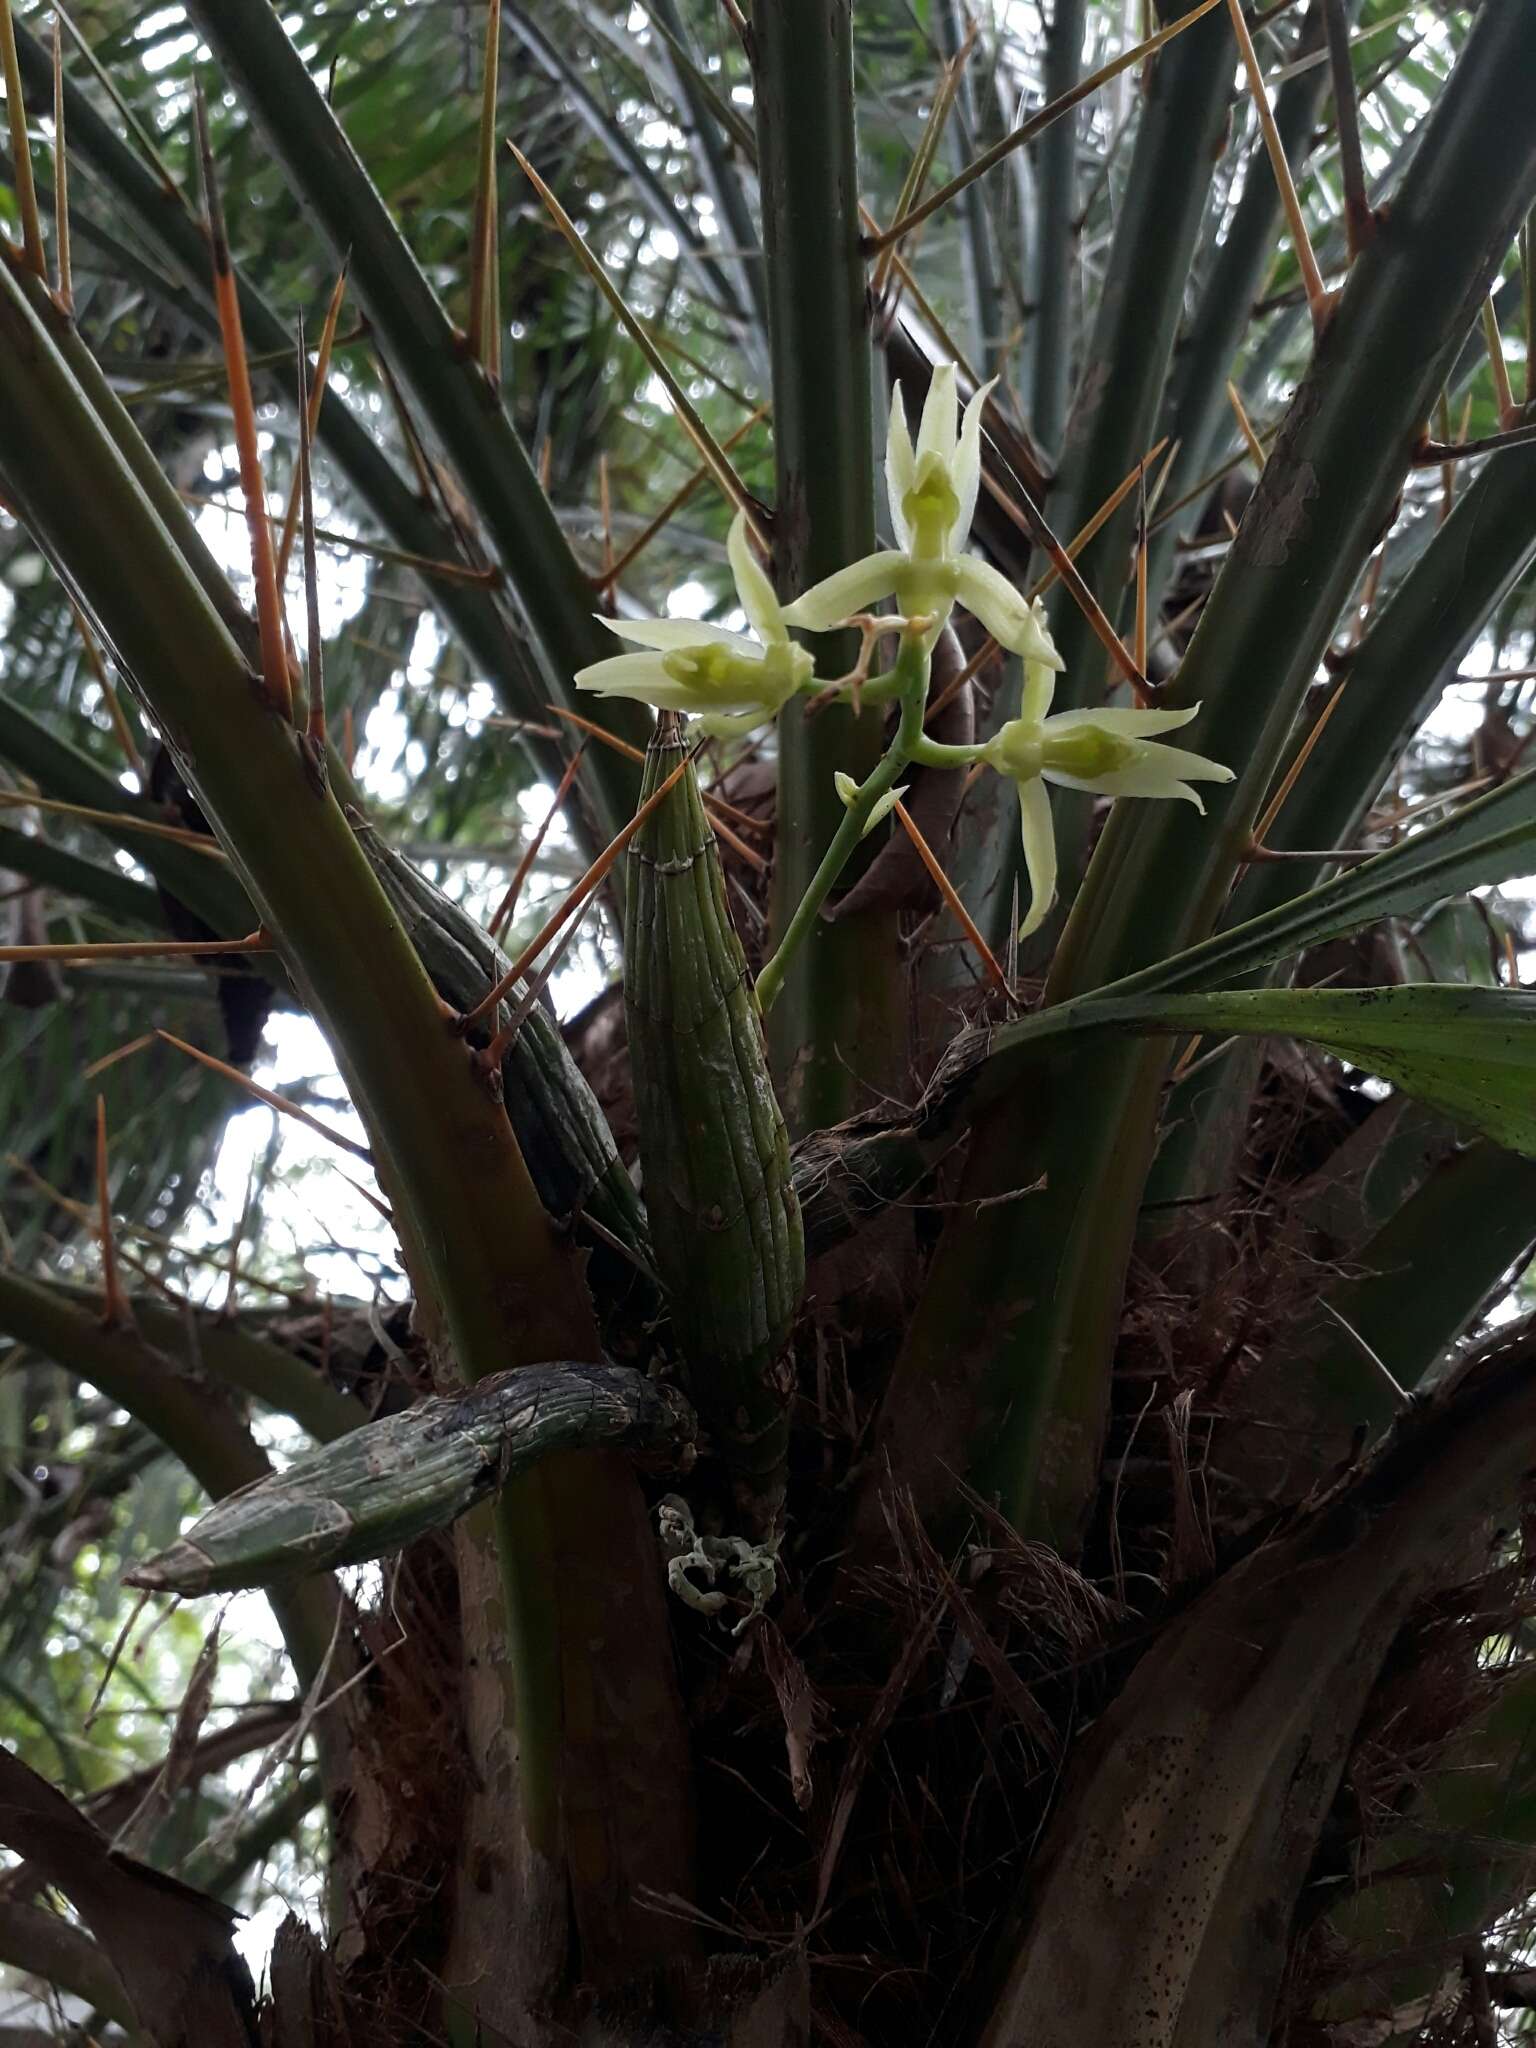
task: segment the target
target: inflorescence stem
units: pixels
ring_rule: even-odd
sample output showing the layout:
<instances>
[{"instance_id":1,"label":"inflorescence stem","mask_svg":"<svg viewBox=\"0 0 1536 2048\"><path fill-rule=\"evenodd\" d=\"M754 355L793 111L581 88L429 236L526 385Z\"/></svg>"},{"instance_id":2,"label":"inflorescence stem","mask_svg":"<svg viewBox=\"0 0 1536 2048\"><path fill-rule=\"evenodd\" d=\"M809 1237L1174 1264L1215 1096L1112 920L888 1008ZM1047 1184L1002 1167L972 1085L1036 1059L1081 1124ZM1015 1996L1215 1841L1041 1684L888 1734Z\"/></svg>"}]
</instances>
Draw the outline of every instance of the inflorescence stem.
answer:
<instances>
[{"instance_id":1,"label":"inflorescence stem","mask_svg":"<svg viewBox=\"0 0 1536 2048\"><path fill-rule=\"evenodd\" d=\"M782 988L790 960L810 932L822 908L866 830L878 804L893 789L905 768L932 744L924 740L923 725L929 682L930 654L925 644L927 620L912 620L891 675L865 691L866 701L887 682L900 704L899 725L885 754L858 790L787 927L779 947L760 972L755 985L759 1010L765 1015Z\"/></svg>"}]
</instances>

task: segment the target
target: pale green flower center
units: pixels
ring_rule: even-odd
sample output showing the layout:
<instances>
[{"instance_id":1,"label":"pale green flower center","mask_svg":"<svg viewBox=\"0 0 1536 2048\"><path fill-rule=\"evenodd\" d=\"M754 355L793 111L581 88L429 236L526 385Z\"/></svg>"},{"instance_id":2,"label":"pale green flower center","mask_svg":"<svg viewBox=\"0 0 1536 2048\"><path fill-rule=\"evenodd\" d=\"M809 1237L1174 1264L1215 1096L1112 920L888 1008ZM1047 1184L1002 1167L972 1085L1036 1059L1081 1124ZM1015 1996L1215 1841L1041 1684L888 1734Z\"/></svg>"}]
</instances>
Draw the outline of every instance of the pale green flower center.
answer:
<instances>
[{"instance_id":1,"label":"pale green flower center","mask_svg":"<svg viewBox=\"0 0 1536 2048\"><path fill-rule=\"evenodd\" d=\"M946 464L936 455L930 453L921 458L913 487L903 496L902 511L911 531L911 554L914 558L939 559L945 555L951 531L959 515L959 503Z\"/></svg>"},{"instance_id":2,"label":"pale green flower center","mask_svg":"<svg viewBox=\"0 0 1536 2048\"><path fill-rule=\"evenodd\" d=\"M669 651L662 656L662 668L671 679L701 694L717 696L723 701L775 702L789 696L811 677L814 661L807 650L786 640L767 645L760 657L746 657L722 643L706 643Z\"/></svg>"},{"instance_id":3,"label":"pale green flower center","mask_svg":"<svg viewBox=\"0 0 1536 2048\"><path fill-rule=\"evenodd\" d=\"M1086 724L1053 731L1050 719L1041 724L1015 719L1005 724L986 748L985 758L997 769L1021 782L1049 770L1087 782L1096 782L1131 765L1144 752L1144 744Z\"/></svg>"},{"instance_id":4,"label":"pale green flower center","mask_svg":"<svg viewBox=\"0 0 1536 2048\"><path fill-rule=\"evenodd\" d=\"M1114 735L1088 723L1053 734L1048 725L1042 729L1042 767L1086 781L1099 780L1128 766L1138 757L1142 747L1135 741Z\"/></svg>"}]
</instances>

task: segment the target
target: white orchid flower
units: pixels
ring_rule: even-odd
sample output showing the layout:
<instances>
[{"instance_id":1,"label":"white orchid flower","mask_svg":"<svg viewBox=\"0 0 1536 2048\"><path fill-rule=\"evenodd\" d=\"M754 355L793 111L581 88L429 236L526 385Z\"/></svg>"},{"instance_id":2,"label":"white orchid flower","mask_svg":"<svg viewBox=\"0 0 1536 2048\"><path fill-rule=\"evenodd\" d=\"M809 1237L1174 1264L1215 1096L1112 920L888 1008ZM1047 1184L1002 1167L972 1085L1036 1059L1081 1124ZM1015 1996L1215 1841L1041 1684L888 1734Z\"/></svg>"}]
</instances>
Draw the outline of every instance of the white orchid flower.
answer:
<instances>
[{"instance_id":1,"label":"white orchid flower","mask_svg":"<svg viewBox=\"0 0 1536 2048\"><path fill-rule=\"evenodd\" d=\"M744 513L738 513L729 531L728 554L740 602L756 638L705 622L667 619L604 619L615 634L643 651L620 654L582 669L575 677L576 687L606 696L623 696L663 709L698 715L707 733L744 732L773 718L785 702L813 678L811 653L790 640L783 614L768 578L751 549Z\"/></svg>"},{"instance_id":2,"label":"white orchid flower","mask_svg":"<svg viewBox=\"0 0 1536 2048\"><path fill-rule=\"evenodd\" d=\"M816 584L783 611L785 623L813 632L825 631L893 594L907 617L932 616L931 638L936 639L958 599L1007 650L1053 667L1061 666L1039 614L996 569L964 551L981 483L981 416L995 379L975 393L959 425L954 365L935 367L914 447L899 386L893 396L886 459L889 512L898 547L865 557Z\"/></svg>"},{"instance_id":3,"label":"white orchid flower","mask_svg":"<svg viewBox=\"0 0 1536 2048\"><path fill-rule=\"evenodd\" d=\"M1194 719L1200 707L1160 710L1114 709L1074 710L1048 716L1056 682L1047 664L1028 661L1020 717L1003 725L977 756L1016 782L1020 799L1024 850L1031 891L1031 907L1019 931L1022 939L1042 925L1055 902L1057 866L1055 839L1046 783L1117 797L1184 798L1204 812L1204 803L1192 783L1232 781L1233 770L1201 755L1159 743L1151 735L1180 728Z\"/></svg>"}]
</instances>

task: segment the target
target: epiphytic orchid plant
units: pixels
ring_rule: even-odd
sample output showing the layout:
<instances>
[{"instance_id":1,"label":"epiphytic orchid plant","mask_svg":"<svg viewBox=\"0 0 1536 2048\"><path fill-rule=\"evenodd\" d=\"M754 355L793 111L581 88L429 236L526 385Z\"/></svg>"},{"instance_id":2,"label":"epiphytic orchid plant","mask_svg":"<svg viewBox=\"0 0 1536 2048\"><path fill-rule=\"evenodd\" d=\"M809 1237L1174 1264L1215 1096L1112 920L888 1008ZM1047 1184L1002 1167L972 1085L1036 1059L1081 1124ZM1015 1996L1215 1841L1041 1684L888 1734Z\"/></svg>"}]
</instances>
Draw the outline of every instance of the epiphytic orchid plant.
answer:
<instances>
[{"instance_id":1,"label":"epiphytic orchid plant","mask_svg":"<svg viewBox=\"0 0 1536 2048\"><path fill-rule=\"evenodd\" d=\"M981 433L992 382L972 395L959 426L955 366L945 363L933 372L914 447L899 387L892 400L885 467L889 517L899 544L837 570L782 608L752 550L742 512L732 522L728 546L737 593L757 640L718 626L675 620L611 619L613 631L649 651L617 656L580 671L578 687L698 716L705 733L742 732L769 721L796 692L828 691L861 706L898 708L897 728L878 764L862 782L838 770L837 791L848 812L785 935L757 982L760 1007L772 1004L794 950L835 886L857 843L885 817L903 791L897 780L908 767L963 768L984 764L1017 784L1031 899L1018 935L1026 938L1043 924L1055 901L1057 863L1046 782L1113 797L1182 797L1204 808L1191 783L1231 781L1233 769L1194 753L1161 745L1153 736L1191 723L1200 709L1110 707L1048 715L1060 662L1040 601L1027 599L998 570L966 550L981 479ZM953 745L932 740L924 732L934 648L958 603L1026 667L1021 712L985 743ZM789 626L820 634L845 624L863 624L871 643L888 634L898 642L895 660L884 673L828 683L816 677L809 654L788 640ZM894 598L896 614L870 617L868 607Z\"/></svg>"}]
</instances>

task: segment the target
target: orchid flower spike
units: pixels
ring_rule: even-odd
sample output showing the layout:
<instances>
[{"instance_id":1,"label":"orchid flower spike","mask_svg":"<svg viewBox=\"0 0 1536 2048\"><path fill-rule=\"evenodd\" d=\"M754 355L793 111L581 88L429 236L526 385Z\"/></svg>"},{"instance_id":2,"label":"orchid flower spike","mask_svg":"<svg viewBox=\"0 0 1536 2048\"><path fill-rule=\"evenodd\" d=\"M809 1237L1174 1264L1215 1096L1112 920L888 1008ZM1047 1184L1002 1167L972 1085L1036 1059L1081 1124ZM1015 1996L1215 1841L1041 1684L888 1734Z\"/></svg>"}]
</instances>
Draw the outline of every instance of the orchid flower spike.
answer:
<instances>
[{"instance_id":1,"label":"orchid flower spike","mask_svg":"<svg viewBox=\"0 0 1536 2048\"><path fill-rule=\"evenodd\" d=\"M811 653L790 640L782 612L766 574L753 553L743 513L738 513L729 531L728 554L739 599L756 638L705 622L668 619L604 619L616 635L644 651L622 653L584 668L574 677L578 688L699 716L704 730L710 734L744 732L773 718L790 697L814 679Z\"/></svg>"},{"instance_id":2,"label":"orchid flower spike","mask_svg":"<svg viewBox=\"0 0 1536 2048\"><path fill-rule=\"evenodd\" d=\"M936 641L957 599L1005 649L1055 668L1062 666L1036 612L999 572L965 550L981 481L981 416L996 379L979 388L959 422L954 365L935 367L914 446L899 386L893 395L886 459L887 496L897 548L869 555L814 585L783 612L785 623L814 632L824 631L894 594L905 616L933 615L928 641Z\"/></svg>"},{"instance_id":3,"label":"orchid flower spike","mask_svg":"<svg viewBox=\"0 0 1536 2048\"><path fill-rule=\"evenodd\" d=\"M1028 661L1020 717L1005 723L977 756L1016 782L1020 801L1024 850L1032 901L1019 935L1026 938L1044 922L1056 898L1057 857L1046 783L1117 797L1184 798L1203 813L1204 805L1194 782L1230 782L1235 771L1204 756L1160 743L1149 736L1178 728L1194 720L1200 707L1160 710L1116 709L1074 710L1048 716L1056 681L1050 667L1041 661Z\"/></svg>"}]
</instances>

